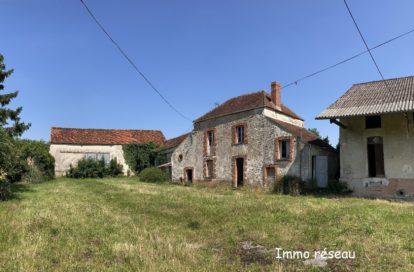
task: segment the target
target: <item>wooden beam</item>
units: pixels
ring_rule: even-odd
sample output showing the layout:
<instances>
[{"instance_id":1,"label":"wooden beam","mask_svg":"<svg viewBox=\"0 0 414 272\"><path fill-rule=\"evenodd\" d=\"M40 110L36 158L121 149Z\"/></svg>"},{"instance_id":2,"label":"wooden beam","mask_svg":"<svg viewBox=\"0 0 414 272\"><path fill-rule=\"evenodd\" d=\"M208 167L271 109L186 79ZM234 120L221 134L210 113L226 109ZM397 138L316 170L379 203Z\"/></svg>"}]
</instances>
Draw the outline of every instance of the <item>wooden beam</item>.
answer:
<instances>
[{"instance_id":1,"label":"wooden beam","mask_svg":"<svg viewBox=\"0 0 414 272\"><path fill-rule=\"evenodd\" d=\"M330 123L332 124L333 123L344 129L347 129L347 127L339 121L335 119L330 119Z\"/></svg>"}]
</instances>

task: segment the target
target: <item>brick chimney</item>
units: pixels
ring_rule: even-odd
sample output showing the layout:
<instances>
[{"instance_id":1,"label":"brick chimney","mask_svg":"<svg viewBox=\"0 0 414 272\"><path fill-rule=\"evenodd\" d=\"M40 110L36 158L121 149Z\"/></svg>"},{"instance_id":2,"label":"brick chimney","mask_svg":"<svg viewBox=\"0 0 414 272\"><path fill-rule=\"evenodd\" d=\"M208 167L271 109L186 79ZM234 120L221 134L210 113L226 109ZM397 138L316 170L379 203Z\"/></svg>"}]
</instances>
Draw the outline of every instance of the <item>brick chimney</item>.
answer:
<instances>
[{"instance_id":1,"label":"brick chimney","mask_svg":"<svg viewBox=\"0 0 414 272\"><path fill-rule=\"evenodd\" d=\"M280 110L281 110L281 86L279 82L272 82L271 85L271 99L274 104L275 104L277 109Z\"/></svg>"}]
</instances>

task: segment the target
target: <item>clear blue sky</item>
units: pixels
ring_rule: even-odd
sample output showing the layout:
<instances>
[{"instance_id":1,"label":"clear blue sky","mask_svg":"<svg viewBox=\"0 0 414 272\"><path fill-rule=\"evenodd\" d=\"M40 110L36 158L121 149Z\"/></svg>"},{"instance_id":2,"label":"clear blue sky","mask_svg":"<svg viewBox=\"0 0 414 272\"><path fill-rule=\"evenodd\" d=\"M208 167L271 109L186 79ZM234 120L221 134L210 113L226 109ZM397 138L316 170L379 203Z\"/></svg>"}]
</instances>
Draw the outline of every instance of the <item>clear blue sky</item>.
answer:
<instances>
[{"instance_id":1,"label":"clear blue sky","mask_svg":"<svg viewBox=\"0 0 414 272\"><path fill-rule=\"evenodd\" d=\"M364 46L341 0L307 1L192 1L188 0L174 1L113 1L84 0L112 35L164 95L184 114L194 119L231 97L263 89L269 91L271 81L280 81L282 85L364 50ZM0 0L1 26L0 49L9 68L15 68L15 73L5 82L7 91L20 90L20 94L13 104L23 106L23 120L32 123L32 128L24 134L25 138L49 140L50 127L162 129L168 139L189 130L191 122L184 120L164 104L161 100L136 73L97 27L78 0L47 1L43 0ZM380 79L368 54L282 91L283 102L304 118L306 127L316 127L336 144L339 129L327 121L317 121L313 118L355 83ZM414 27L414 1L367 1L347 0L370 47ZM372 52L386 78L414 75L414 33Z\"/></svg>"}]
</instances>

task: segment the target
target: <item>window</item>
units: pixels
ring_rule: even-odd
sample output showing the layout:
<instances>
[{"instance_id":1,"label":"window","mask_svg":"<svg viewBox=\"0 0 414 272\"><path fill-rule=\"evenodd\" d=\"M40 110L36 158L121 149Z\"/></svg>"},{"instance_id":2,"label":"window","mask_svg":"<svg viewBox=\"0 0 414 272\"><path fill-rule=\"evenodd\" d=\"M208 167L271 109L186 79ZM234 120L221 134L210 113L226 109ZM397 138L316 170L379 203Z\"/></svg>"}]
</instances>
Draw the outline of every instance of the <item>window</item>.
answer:
<instances>
[{"instance_id":1,"label":"window","mask_svg":"<svg viewBox=\"0 0 414 272\"><path fill-rule=\"evenodd\" d=\"M368 163L368 171L369 177L384 177L385 175L384 167L383 148L383 141L382 137L369 137L367 140Z\"/></svg>"},{"instance_id":2,"label":"window","mask_svg":"<svg viewBox=\"0 0 414 272\"><path fill-rule=\"evenodd\" d=\"M271 167L266 167L266 177L269 179L274 180L276 175L275 174L275 167L273 166L269 166Z\"/></svg>"},{"instance_id":3,"label":"window","mask_svg":"<svg viewBox=\"0 0 414 272\"><path fill-rule=\"evenodd\" d=\"M215 154L215 130L213 129L214 130L209 130L205 131L204 138L204 155L207 156L214 156Z\"/></svg>"},{"instance_id":4,"label":"window","mask_svg":"<svg viewBox=\"0 0 414 272\"><path fill-rule=\"evenodd\" d=\"M106 164L110 162L110 154L108 153L86 153L84 156L85 159L100 160L104 160Z\"/></svg>"},{"instance_id":5,"label":"window","mask_svg":"<svg viewBox=\"0 0 414 272\"><path fill-rule=\"evenodd\" d=\"M205 177L208 178L213 178L214 176L214 167L213 160L206 160L205 163Z\"/></svg>"},{"instance_id":6,"label":"window","mask_svg":"<svg viewBox=\"0 0 414 272\"><path fill-rule=\"evenodd\" d=\"M183 155L181 154L179 154L178 159L178 160L180 163L183 159Z\"/></svg>"},{"instance_id":7,"label":"window","mask_svg":"<svg viewBox=\"0 0 414 272\"><path fill-rule=\"evenodd\" d=\"M236 143L239 144L243 144L244 142L245 135L244 132L244 126L237 126L236 129Z\"/></svg>"},{"instance_id":8,"label":"window","mask_svg":"<svg viewBox=\"0 0 414 272\"><path fill-rule=\"evenodd\" d=\"M280 159L290 159L290 141L288 140L280 140L279 143L279 145Z\"/></svg>"},{"instance_id":9,"label":"window","mask_svg":"<svg viewBox=\"0 0 414 272\"><path fill-rule=\"evenodd\" d=\"M379 116L367 116L365 119L366 129L381 128L381 116L377 115Z\"/></svg>"},{"instance_id":10,"label":"window","mask_svg":"<svg viewBox=\"0 0 414 272\"><path fill-rule=\"evenodd\" d=\"M208 131L207 134L208 146L210 147L214 145L215 138L214 137L214 131L212 130Z\"/></svg>"}]
</instances>

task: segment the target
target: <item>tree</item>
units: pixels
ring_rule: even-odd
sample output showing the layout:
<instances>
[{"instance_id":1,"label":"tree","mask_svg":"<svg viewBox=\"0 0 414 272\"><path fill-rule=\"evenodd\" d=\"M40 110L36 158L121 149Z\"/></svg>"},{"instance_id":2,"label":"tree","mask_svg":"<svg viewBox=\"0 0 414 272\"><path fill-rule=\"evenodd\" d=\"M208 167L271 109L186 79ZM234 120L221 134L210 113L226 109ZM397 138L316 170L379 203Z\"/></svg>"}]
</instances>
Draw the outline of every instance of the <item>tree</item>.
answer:
<instances>
[{"instance_id":1,"label":"tree","mask_svg":"<svg viewBox=\"0 0 414 272\"><path fill-rule=\"evenodd\" d=\"M321 138L320 132L319 132L317 128L309 128L308 131L314 134L319 138Z\"/></svg>"},{"instance_id":2,"label":"tree","mask_svg":"<svg viewBox=\"0 0 414 272\"><path fill-rule=\"evenodd\" d=\"M329 137L327 136L323 138L321 137L320 133L317 128L312 128L308 129L308 131L314 134L323 141L327 143L328 144L330 144Z\"/></svg>"},{"instance_id":3,"label":"tree","mask_svg":"<svg viewBox=\"0 0 414 272\"><path fill-rule=\"evenodd\" d=\"M15 91L10 93L0 94L0 128L3 128L11 137L15 138L21 136L23 132L29 129L30 125L23 122L21 122L20 115L22 111L22 107L19 107L14 110L6 107L12 100L17 97L19 91ZM13 73L13 69L7 70L4 62L4 58L2 54L0 54L0 91L1 93L4 89L3 81Z\"/></svg>"}]
</instances>

